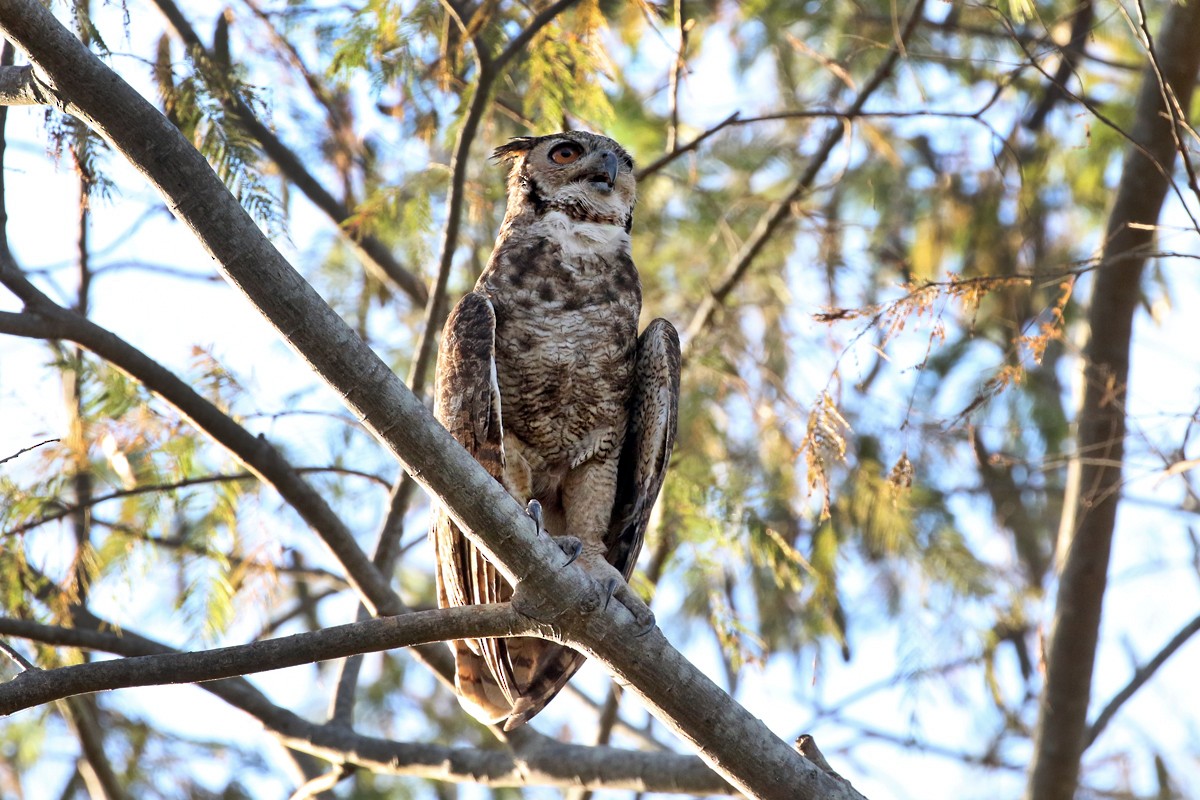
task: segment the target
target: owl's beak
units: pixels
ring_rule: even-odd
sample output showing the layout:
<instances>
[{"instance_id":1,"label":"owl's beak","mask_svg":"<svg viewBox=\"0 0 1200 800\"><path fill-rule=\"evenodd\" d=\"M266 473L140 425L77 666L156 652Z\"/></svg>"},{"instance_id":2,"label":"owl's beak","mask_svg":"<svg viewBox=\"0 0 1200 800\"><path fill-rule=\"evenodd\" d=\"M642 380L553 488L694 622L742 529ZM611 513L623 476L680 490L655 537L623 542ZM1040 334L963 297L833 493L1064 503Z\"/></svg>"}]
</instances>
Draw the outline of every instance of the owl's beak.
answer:
<instances>
[{"instance_id":1,"label":"owl's beak","mask_svg":"<svg viewBox=\"0 0 1200 800\"><path fill-rule=\"evenodd\" d=\"M606 194L612 192L619 170L619 160L615 153L609 150L603 150L593 155L593 159L599 161L596 170L588 173L585 178L591 186Z\"/></svg>"}]
</instances>

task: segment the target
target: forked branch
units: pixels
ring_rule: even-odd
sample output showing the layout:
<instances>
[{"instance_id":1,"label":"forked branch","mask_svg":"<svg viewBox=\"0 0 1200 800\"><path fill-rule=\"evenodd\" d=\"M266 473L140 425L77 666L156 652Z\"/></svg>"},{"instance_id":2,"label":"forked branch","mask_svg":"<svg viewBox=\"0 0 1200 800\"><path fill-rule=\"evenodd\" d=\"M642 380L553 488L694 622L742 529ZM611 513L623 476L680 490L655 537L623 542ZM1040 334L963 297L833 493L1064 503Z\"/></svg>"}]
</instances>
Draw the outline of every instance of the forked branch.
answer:
<instances>
[{"instance_id":1,"label":"forked branch","mask_svg":"<svg viewBox=\"0 0 1200 800\"><path fill-rule=\"evenodd\" d=\"M547 537L535 536L522 508L433 418L427 409L283 258L216 177L206 162L163 116L81 44L37 0L0 0L0 27L52 81L55 105L89 124L149 179L180 219L192 229L226 276L424 487L444 504L454 521L516 588L528 614L561 625L561 638L594 657L613 675L629 684L658 718L697 748L702 758L744 793L762 798L856 798L858 793L813 766L721 690L671 646L657 629L638 640L639 625L620 604L603 605L604 590L576 564L567 565L562 551Z\"/></svg>"}]
</instances>

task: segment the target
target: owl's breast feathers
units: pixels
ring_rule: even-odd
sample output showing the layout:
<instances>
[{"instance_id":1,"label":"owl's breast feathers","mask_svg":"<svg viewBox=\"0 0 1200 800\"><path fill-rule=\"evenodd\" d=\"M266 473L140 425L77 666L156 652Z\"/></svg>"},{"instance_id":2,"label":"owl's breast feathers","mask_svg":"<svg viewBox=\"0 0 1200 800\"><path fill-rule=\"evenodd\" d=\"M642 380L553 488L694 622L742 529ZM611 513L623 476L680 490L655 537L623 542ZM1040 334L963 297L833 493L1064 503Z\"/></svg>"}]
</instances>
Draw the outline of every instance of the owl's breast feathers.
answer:
<instances>
[{"instance_id":1,"label":"owl's breast feathers","mask_svg":"<svg viewBox=\"0 0 1200 800\"><path fill-rule=\"evenodd\" d=\"M605 454L623 439L636 356L637 328L641 305L640 282L629 251L629 236L622 226L576 220L559 211L550 211L528 225L509 230L499 243L477 287L491 299L496 315L496 364L506 430L528 444L539 461L552 469L568 468L585 455Z\"/></svg>"}]
</instances>

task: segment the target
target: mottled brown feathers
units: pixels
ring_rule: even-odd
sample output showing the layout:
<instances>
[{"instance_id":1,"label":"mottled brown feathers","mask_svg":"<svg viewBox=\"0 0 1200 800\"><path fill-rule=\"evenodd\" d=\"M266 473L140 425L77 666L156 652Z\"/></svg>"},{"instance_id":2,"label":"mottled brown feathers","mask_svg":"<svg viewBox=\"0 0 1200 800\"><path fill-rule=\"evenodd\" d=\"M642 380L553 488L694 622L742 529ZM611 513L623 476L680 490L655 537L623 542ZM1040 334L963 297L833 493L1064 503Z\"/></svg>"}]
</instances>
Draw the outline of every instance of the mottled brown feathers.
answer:
<instances>
[{"instance_id":1,"label":"mottled brown feathers","mask_svg":"<svg viewBox=\"0 0 1200 800\"><path fill-rule=\"evenodd\" d=\"M637 328L641 307L640 283L630 253L629 229L635 197L632 159L615 141L591 133L570 132L546 137L521 137L494 150L494 158L511 161L508 208L494 251L475 288L460 301L446 323L437 365L435 415L522 505L535 498L542 506L547 534L578 537L584 548L579 560L590 573L604 580L609 572L627 579L637 561L650 512L662 483L674 438L679 384L679 342L673 326L656 319L639 338ZM534 716L559 690L584 661L584 656L554 643L532 638L455 641L458 689L464 706L480 719L513 727ZM504 601L512 589L440 510L430 530L436 549L439 604L447 606Z\"/></svg>"}]
</instances>

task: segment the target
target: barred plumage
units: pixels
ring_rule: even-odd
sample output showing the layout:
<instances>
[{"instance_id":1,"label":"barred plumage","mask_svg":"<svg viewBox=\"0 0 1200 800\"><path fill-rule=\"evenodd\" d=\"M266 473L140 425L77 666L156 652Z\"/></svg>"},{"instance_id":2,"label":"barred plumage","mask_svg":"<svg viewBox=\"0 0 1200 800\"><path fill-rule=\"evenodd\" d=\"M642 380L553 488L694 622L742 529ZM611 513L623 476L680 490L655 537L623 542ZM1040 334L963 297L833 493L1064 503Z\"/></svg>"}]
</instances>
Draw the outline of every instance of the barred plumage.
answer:
<instances>
[{"instance_id":1,"label":"barred plumage","mask_svg":"<svg viewBox=\"0 0 1200 800\"><path fill-rule=\"evenodd\" d=\"M629 250L635 194L632 159L615 141L592 133L570 132L552 136L519 138L497 149L494 157L512 161L506 216L490 261L473 290L460 301L447 321L438 357L434 414L519 502L540 501L548 534L578 538L583 566L602 580L610 572L625 597L651 510L662 484L675 435L680 368L678 335L668 321L656 320L637 336L642 290ZM541 710L581 665L585 657L568 648L536 638L454 641L461 701L476 718L512 729ZM441 511L430 530L436 548L439 603L443 606L505 601L512 589Z\"/></svg>"}]
</instances>

